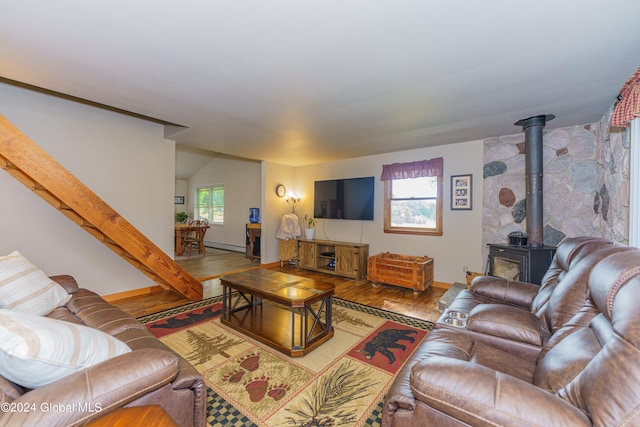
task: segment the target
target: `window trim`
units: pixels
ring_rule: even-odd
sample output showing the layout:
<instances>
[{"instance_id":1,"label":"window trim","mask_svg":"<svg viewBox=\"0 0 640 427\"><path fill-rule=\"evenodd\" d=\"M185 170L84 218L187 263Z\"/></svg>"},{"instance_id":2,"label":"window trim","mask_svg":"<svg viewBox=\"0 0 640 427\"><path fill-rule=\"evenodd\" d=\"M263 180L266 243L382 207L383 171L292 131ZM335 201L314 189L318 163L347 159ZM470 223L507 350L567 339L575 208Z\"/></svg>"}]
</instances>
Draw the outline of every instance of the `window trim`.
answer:
<instances>
[{"instance_id":1,"label":"window trim","mask_svg":"<svg viewBox=\"0 0 640 427\"><path fill-rule=\"evenodd\" d=\"M194 218L198 219L199 215L199 209L200 207L198 194L200 190L206 189L210 191L209 203L208 207L209 213L209 218L207 218L209 224L216 225L224 225L225 217L225 204L224 200L226 195L225 185L222 183L217 184L205 185L197 186L195 189L195 193ZM221 188L223 192L223 205L222 203L223 221L214 221L213 208L214 208L213 201L213 189L219 189Z\"/></svg>"},{"instance_id":2,"label":"window trim","mask_svg":"<svg viewBox=\"0 0 640 427\"><path fill-rule=\"evenodd\" d=\"M436 218L436 227L430 229L410 227L398 227L391 226L391 200L392 180L384 180L384 233L407 234L419 235L442 236L443 234L443 229L442 225L443 219L443 176L437 176Z\"/></svg>"}]
</instances>

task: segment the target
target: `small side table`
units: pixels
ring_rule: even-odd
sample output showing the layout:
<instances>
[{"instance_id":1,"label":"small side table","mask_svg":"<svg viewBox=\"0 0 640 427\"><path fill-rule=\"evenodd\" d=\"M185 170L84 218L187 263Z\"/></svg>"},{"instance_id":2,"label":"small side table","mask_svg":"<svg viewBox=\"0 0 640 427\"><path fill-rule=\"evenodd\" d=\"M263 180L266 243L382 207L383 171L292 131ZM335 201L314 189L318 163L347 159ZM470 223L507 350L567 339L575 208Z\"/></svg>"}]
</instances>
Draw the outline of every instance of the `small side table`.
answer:
<instances>
[{"instance_id":1,"label":"small side table","mask_svg":"<svg viewBox=\"0 0 640 427\"><path fill-rule=\"evenodd\" d=\"M246 223L246 258L248 258L252 261L256 259L260 260L260 249L261 227L261 223Z\"/></svg>"},{"instance_id":2,"label":"small side table","mask_svg":"<svg viewBox=\"0 0 640 427\"><path fill-rule=\"evenodd\" d=\"M164 410L161 406L155 405L147 406L127 407L118 409L90 422L86 427L146 427L150 426L159 427L179 427L174 421Z\"/></svg>"}]
</instances>

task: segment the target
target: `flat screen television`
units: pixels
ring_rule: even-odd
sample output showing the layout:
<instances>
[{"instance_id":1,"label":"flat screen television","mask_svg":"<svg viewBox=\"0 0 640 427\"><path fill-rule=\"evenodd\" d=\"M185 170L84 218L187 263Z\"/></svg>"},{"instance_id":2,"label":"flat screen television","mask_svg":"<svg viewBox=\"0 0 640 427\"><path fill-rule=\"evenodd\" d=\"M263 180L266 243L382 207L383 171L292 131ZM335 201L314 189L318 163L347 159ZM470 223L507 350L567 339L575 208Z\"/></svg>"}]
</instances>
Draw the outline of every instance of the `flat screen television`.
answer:
<instances>
[{"instance_id":1,"label":"flat screen television","mask_svg":"<svg viewBox=\"0 0 640 427\"><path fill-rule=\"evenodd\" d=\"M372 221L374 218L374 189L375 185L374 177L364 177L360 178L355 178L315 181L314 196L314 218L358 220L367 220Z\"/></svg>"}]
</instances>

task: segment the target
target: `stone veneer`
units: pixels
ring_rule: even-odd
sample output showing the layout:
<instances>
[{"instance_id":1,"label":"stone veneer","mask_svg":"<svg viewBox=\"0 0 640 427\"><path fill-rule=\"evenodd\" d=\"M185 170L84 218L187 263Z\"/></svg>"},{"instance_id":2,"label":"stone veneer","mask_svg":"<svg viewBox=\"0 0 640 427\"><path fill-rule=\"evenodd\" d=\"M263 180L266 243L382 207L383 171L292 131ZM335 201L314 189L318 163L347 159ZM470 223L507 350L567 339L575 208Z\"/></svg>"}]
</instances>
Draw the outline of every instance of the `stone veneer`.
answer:
<instances>
[{"instance_id":1,"label":"stone veneer","mask_svg":"<svg viewBox=\"0 0 640 427\"><path fill-rule=\"evenodd\" d=\"M544 245L556 246L563 238L584 235L604 237L628 245L629 185L629 152L630 140L628 131L609 127L612 107L598 123L555 129L545 129L543 133L543 157L544 161L543 200ZM487 243L508 243L507 235L513 231L526 231L524 131L517 134L484 140L483 237L483 260L488 256Z\"/></svg>"}]
</instances>

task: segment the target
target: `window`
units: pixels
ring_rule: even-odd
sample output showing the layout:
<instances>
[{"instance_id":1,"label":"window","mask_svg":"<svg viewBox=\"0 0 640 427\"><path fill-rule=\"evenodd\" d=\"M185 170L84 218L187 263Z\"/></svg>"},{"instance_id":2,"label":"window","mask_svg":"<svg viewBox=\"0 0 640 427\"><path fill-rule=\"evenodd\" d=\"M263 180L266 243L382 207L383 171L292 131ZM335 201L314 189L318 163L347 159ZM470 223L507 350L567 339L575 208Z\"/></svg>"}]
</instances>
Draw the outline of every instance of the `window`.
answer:
<instances>
[{"instance_id":1,"label":"window","mask_svg":"<svg viewBox=\"0 0 640 427\"><path fill-rule=\"evenodd\" d=\"M426 177L389 180L385 181L385 218L384 231L388 233L396 233L442 235L442 177Z\"/></svg>"},{"instance_id":2,"label":"window","mask_svg":"<svg viewBox=\"0 0 640 427\"><path fill-rule=\"evenodd\" d=\"M384 211L384 233L396 233L430 235L442 235L443 160L441 157L428 160L406 163L396 163L388 165L383 165L382 179L384 183L385 200Z\"/></svg>"},{"instance_id":3,"label":"window","mask_svg":"<svg viewBox=\"0 0 640 427\"><path fill-rule=\"evenodd\" d=\"M195 217L197 219L207 219L210 223L219 224L224 224L224 185L220 184L206 187L200 187L196 189L196 197L197 203Z\"/></svg>"}]
</instances>

